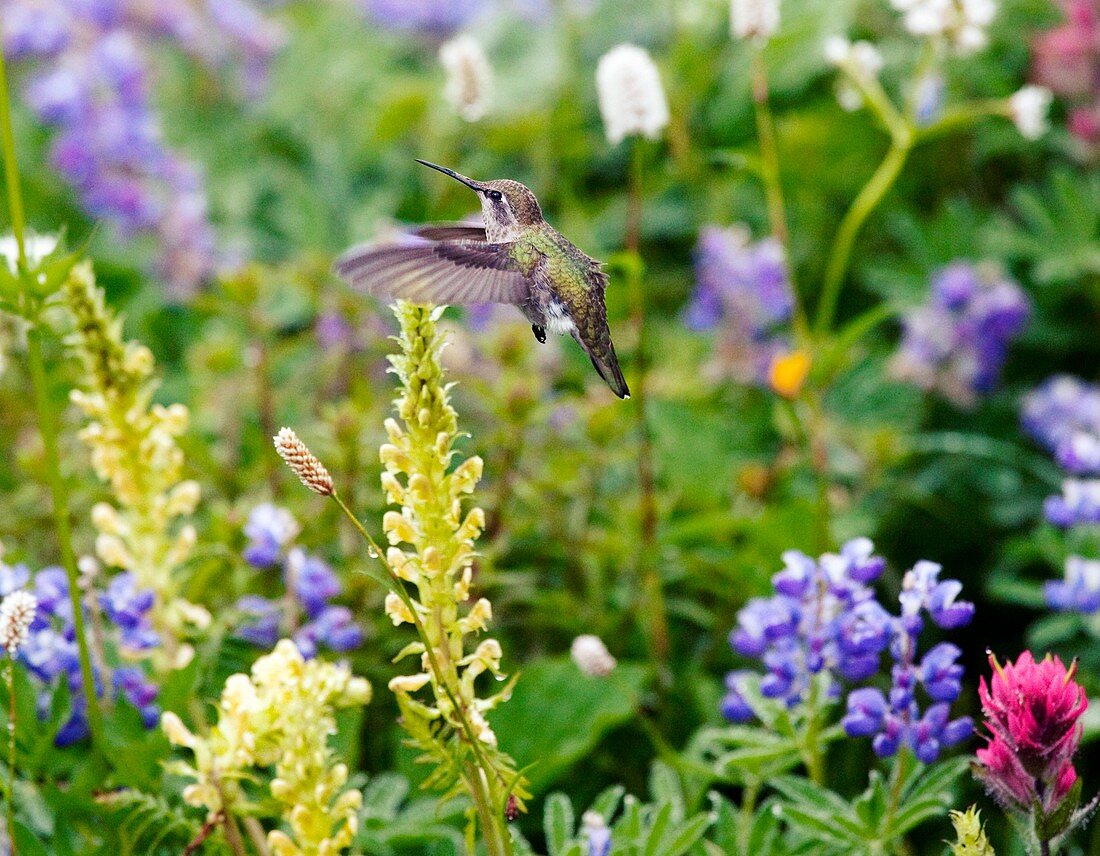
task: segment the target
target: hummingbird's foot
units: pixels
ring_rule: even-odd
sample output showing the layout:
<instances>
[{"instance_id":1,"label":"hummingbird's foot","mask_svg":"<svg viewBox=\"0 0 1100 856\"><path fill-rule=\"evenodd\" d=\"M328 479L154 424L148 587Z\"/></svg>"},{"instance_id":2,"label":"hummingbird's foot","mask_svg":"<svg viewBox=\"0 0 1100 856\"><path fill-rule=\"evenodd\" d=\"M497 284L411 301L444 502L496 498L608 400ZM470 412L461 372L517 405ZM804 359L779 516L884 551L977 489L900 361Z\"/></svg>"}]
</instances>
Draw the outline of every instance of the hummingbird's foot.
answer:
<instances>
[{"instance_id":1,"label":"hummingbird's foot","mask_svg":"<svg viewBox=\"0 0 1100 856\"><path fill-rule=\"evenodd\" d=\"M546 334L544 328L541 326L533 324L532 327L532 331L537 341L541 344L545 344L546 340Z\"/></svg>"}]
</instances>

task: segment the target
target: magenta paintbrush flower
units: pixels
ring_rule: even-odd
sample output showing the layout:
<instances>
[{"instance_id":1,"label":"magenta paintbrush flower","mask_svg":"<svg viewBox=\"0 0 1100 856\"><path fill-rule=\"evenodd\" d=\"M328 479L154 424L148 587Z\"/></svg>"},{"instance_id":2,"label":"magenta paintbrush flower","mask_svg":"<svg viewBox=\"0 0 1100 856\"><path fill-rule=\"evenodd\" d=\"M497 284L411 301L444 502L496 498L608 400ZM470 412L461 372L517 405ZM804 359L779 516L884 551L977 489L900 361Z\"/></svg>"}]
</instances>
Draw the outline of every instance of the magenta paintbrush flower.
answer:
<instances>
[{"instance_id":1,"label":"magenta paintbrush flower","mask_svg":"<svg viewBox=\"0 0 1100 856\"><path fill-rule=\"evenodd\" d=\"M994 673L988 685L984 677L980 681L979 694L987 725L993 734L989 744L978 752L979 774L991 791L1003 803L1029 810L1037 799L1045 812L1050 812L1068 792L1077 778L1071 760L1078 747L1082 730L1080 719L1088 704L1084 689L1074 681L1076 662L1067 668L1058 657L1047 656L1037 663L1030 652L1024 651L1014 663L1000 664L991 653L990 660Z\"/></svg>"}]
</instances>

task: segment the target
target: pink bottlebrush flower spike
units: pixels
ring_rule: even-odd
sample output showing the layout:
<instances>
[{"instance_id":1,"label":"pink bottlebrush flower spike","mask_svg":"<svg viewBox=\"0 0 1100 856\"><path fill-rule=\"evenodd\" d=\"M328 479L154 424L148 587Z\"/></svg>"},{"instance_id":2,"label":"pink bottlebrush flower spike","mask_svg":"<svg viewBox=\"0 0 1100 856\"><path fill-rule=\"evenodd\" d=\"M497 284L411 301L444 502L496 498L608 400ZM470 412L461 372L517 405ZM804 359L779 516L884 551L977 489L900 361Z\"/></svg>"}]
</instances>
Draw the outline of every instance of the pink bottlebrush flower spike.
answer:
<instances>
[{"instance_id":1,"label":"pink bottlebrush flower spike","mask_svg":"<svg viewBox=\"0 0 1100 856\"><path fill-rule=\"evenodd\" d=\"M978 773L995 797L1004 804L1028 811L1037 799L1045 812L1049 812L1061 802L1077 779L1071 759L1078 747L1082 731L1080 719L1089 704L1084 689L1074 681L1077 666L1075 661L1068 669L1058 657L1048 655L1038 663L1028 650L1013 663L1000 664L992 653L989 659L994 671L988 686L984 677L980 680L979 694L987 725L992 733L989 744L976 753L980 765Z\"/></svg>"}]
</instances>

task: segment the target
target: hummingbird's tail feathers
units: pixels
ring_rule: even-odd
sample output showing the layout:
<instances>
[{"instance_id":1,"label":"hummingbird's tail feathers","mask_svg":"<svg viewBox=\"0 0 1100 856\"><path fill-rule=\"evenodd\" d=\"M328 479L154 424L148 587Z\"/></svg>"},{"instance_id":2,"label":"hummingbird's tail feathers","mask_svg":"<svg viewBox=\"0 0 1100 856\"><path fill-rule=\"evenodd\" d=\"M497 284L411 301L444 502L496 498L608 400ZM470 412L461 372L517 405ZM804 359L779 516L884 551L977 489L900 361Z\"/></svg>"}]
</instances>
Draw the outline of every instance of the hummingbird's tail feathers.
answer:
<instances>
[{"instance_id":1,"label":"hummingbird's tail feathers","mask_svg":"<svg viewBox=\"0 0 1100 856\"><path fill-rule=\"evenodd\" d=\"M460 240L415 244L365 245L348 250L335 262L334 271L350 284L378 297L407 299L415 302L456 305L486 302L523 304L528 298L531 283L518 268L506 245Z\"/></svg>"},{"instance_id":2,"label":"hummingbird's tail feathers","mask_svg":"<svg viewBox=\"0 0 1100 856\"><path fill-rule=\"evenodd\" d=\"M630 392L618 362L613 346L608 336L606 347L596 348L589 347L575 331L573 337L588 355L599 376L605 381L613 392L621 399L626 399L630 398Z\"/></svg>"}]
</instances>

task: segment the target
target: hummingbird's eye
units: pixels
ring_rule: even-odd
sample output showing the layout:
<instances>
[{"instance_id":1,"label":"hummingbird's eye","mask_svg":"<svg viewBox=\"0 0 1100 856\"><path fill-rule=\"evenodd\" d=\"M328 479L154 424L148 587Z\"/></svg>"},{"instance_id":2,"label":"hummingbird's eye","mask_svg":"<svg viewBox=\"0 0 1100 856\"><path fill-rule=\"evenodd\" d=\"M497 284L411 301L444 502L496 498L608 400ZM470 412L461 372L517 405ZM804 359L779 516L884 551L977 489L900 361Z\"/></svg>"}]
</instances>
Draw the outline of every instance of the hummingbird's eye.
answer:
<instances>
[{"instance_id":1,"label":"hummingbird's eye","mask_svg":"<svg viewBox=\"0 0 1100 856\"><path fill-rule=\"evenodd\" d=\"M493 201L501 201L503 197L502 192L495 190L489 190L486 195Z\"/></svg>"}]
</instances>

